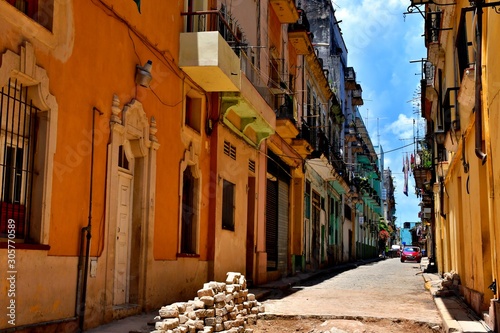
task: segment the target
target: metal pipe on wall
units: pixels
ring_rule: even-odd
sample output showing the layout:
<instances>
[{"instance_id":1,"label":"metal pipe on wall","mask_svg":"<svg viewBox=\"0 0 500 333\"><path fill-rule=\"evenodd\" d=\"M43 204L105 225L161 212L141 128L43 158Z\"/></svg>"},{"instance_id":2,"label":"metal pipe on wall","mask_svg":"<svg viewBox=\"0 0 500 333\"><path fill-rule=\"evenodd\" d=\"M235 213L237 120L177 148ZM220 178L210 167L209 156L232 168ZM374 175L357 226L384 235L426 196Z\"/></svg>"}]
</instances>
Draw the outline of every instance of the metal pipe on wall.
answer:
<instances>
[{"instance_id":1,"label":"metal pipe on wall","mask_svg":"<svg viewBox=\"0 0 500 333\"><path fill-rule=\"evenodd\" d=\"M482 165L484 165L487 159L487 154L482 151L482 14L483 4L484 0L480 0L476 2L477 27L476 38L477 42L476 61L476 67L475 71L476 75L475 104L474 108L475 116L475 153L478 158L482 161Z\"/></svg>"},{"instance_id":2,"label":"metal pipe on wall","mask_svg":"<svg viewBox=\"0 0 500 333\"><path fill-rule=\"evenodd\" d=\"M84 324L85 318L87 285L89 270L90 248L91 239L92 215L93 186L94 158L94 148L95 126L95 112L99 112L99 116L104 114L95 107L93 107L92 124L91 158L90 175L90 183L89 206L88 222L87 226L81 229L82 234L81 241L82 239L79 262L79 273L81 269L81 265L84 233L86 234L85 257L83 272L83 280L81 293L79 298L80 300L78 318L79 316L79 331L84 332Z\"/></svg>"}]
</instances>

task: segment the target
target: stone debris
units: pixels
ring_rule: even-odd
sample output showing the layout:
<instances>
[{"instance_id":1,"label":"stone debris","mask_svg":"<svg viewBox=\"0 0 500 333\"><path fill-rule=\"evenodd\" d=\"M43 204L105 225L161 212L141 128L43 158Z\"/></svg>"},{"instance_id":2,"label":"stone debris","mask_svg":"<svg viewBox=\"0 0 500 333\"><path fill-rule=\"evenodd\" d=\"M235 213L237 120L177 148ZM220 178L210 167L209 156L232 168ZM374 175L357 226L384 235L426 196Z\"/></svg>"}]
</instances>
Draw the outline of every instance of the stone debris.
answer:
<instances>
[{"instance_id":1,"label":"stone debris","mask_svg":"<svg viewBox=\"0 0 500 333\"><path fill-rule=\"evenodd\" d=\"M439 286L439 288L436 292L436 296L440 296L443 297L455 295L459 288L460 282L460 277L455 271L451 271L443 274L443 278Z\"/></svg>"},{"instance_id":2,"label":"stone debris","mask_svg":"<svg viewBox=\"0 0 500 333\"><path fill-rule=\"evenodd\" d=\"M224 283L212 281L204 284L203 288L198 290L196 299L185 302L178 302L164 306L159 311L159 316L156 317L155 330L150 333L212 333L216 332L225 333L254 333L248 326L257 324L257 317L259 313L265 312L265 308L256 299L255 295L248 292L245 276L236 272L228 272Z\"/></svg>"}]
</instances>

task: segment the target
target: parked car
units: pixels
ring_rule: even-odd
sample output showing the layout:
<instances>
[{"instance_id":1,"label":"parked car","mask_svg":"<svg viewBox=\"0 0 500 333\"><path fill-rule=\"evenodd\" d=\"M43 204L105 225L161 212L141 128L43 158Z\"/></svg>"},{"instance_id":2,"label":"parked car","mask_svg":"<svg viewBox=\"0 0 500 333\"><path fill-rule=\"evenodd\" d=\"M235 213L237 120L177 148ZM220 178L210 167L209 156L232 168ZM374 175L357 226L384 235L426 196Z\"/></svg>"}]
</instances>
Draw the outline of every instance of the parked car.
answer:
<instances>
[{"instance_id":1,"label":"parked car","mask_svg":"<svg viewBox=\"0 0 500 333\"><path fill-rule=\"evenodd\" d=\"M415 261L420 264L422 258L422 254L420 248L416 246L407 246L405 247L404 247L402 252L401 255L401 262L410 261Z\"/></svg>"},{"instance_id":2,"label":"parked car","mask_svg":"<svg viewBox=\"0 0 500 333\"><path fill-rule=\"evenodd\" d=\"M391 249L396 257L400 257L401 253L401 249L400 245L392 245Z\"/></svg>"}]
</instances>

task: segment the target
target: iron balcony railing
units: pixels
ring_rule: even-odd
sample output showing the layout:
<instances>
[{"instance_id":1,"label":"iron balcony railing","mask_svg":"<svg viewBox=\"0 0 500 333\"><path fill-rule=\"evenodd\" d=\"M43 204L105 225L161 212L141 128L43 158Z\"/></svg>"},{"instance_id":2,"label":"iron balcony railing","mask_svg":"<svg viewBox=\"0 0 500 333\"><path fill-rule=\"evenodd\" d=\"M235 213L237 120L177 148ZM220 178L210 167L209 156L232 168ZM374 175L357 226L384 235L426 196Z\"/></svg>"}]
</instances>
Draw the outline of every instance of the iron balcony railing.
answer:
<instances>
[{"instance_id":1,"label":"iron balcony railing","mask_svg":"<svg viewBox=\"0 0 500 333\"><path fill-rule=\"evenodd\" d=\"M442 11L437 11L435 12L427 12L425 22L425 38L426 48L431 43L435 43L439 42L439 35L441 28L441 23Z\"/></svg>"},{"instance_id":2,"label":"iron balcony railing","mask_svg":"<svg viewBox=\"0 0 500 333\"><path fill-rule=\"evenodd\" d=\"M310 32L310 24L307 18L305 11L302 9L298 9L299 17L299 18L296 23L290 24L289 23L288 30L289 31L303 31Z\"/></svg>"},{"instance_id":3,"label":"iron balcony railing","mask_svg":"<svg viewBox=\"0 0 500 333\"><path fill-rule=\"evenodd\" d=\"M243 31L234 18L223 10L208 10L204 11L183 12L181 15L186 17L186 28L185 32L197 32L218 31L234 52L240 59L240 68L241 70L270 107L274 109L274 96L269 87L269 78L261 73L261 71L255 64L253 59L248 56L247 52L250 48L247 43L243 40Z\"/></svg>"},{"instance_id":4,"label":"iron balcony railing","mask_svg":"<svg viewBox=\"0 0 500 333\"><path fill-rule=\"evenodd\" d=\"M230 15L219 10L209 10L205 11L184 12L180 14L186 17L186 32L195 32L218 31L225 40L239 57L240 49L246 44L241 41L242 33L232 17Z\"/></svg>"}]
</instances>

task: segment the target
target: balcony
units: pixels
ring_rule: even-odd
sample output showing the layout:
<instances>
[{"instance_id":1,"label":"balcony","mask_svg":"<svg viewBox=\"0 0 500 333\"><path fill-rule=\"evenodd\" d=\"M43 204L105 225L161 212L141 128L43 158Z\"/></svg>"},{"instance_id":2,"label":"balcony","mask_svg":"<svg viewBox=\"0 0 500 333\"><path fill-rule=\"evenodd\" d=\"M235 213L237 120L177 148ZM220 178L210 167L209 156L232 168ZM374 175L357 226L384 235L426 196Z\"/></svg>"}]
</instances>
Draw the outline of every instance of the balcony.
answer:
<instances>
[{"instance_id":1,"label":"balcony","mask_svg":"<svg viewBox=\"0 0 500 333\"><path fill-rule=\"evenodd\" d=\"M289 41L295 49L297 54L302 55L313 53L313 48L312 43L313 35L310 31L310 25L305 13L302 9L299 9L299 19L294 23L289 25L288 30L288 35Z\"/></svg>"},{"instance_id":2,"label":"balcony","mask_svg":"<svg viewBox=\"0 0 500 333\"><path fill-rule=\"evenodd\" d=\"M415 162L412 162L412 172L414 176L415 180L416 188L422 190L425 192L431 190L430 186L430 182L432 178L432 166L433 168L432 159L432 154L429 149L424 147L418 150Z\"/></svg>"},{"instance_id":3,"label":"balcony","mask_svg":"<svg viewBox=\"0 0 500 333\"><path fill-rule=\"evenodd\" d=\"M276 131L283 139L287 140L295 138L299 134L299 130L296 126L296 122L294 114L293 103L292 97L286 95L285 99L285 103L278 108L276 115Z\"/></svg>"},{"instance_id":4,"label":"balcony","mask_svg":"<svg viewBox=\"0 0 500 333\"><path fill-rule=\"evenodd\" d=\"M271 5L273 8L280 22L284 24L289 23L296 23L299 18L299 14L297 9L293 0L270 0Z\"/></svg>"},{"instance_id":5,"label":"balcony","mask_svg":"<svg viewBox=\"0 0 500 333\"><path fill-rule=\"evenodd\" d=\"M252 146L258 148L263 140L275 133L276 123L276 118L274 112L252 84L250 80L245 76L241 76L241 88L240 92L226 92L222 94L222 117L223 123Z\"/></svg>"},{"instance_id":6,"label":"balcony","mask_svg":"<svg viewBox=\"0 0 500 333\"><path fill-rule=\"evenodd\" d=\"M437 11L433 12L427 12L425 22L425 46L429 48L429 44L434 43L439 43L440 41L441 19L442 15L442 11Z\"/></svg>"},{"instance_id":7,"label":"balcony","mask_svg":"<svg viewBox=\"0 0 500 333\"><path fill-rule=\"evenodd\" d=\"M327 99L331 99L334 95L332 90L329 84L328 79L325 74L325 70L323 66L323 60L317 57L316 53L307 54L306 58L311 74L315 79L322 93Z\"/></svg>"},{"instance_id":8,"label":"balcony","mask_svg":"<svg viewBox=\"0 0 500 333\"><path fill-rule=\"evenodd\" d=\"M344 77L345 75L345 88L348 90L352 90L356 89L356 75L353 67L347 67L345 70Z\"/></svg>"},{"instance_id":9,"label":"balcony","mask_svg":"<svg viewBox=\"0 0 500 333\"><path fill-rule=\"evenodd\" d=\"M298 136L292 140L291 145L294 149L296 151L300 154L302 158L305 158L311 154L314 150L313 146L311 144L311 131L308 124L303 121L301 129Z\"/></svg>"},{"instance_id":10,"label":"balcony","mask_svg":"<svg viewBox=\"0 0 500 333\"><path fill-rule=\"evenodd\" d=\"M431 176L431 171L428 169L419 168L421 169L415 169L414 168L413 173L415 180L415 187L418 189L423 189L426 193L430 189L426 187L429 186L432 174Z\"/></svg>"},{"instance_id":11,"label":"balcony","mask_svg":"<svg viewBox=\"0 0 500 333\"><path fill-rule=\"evenodd\" d=\"M352 91L352 105L359 106L360 106L364 104L362 97L362 90L361 86L362 85L356 84L356 89Z\"/></svg>"},{"instance_id":12,"label":"balcony","mask_svg":"<svg viewBox=\"0 0 500 333\"><path fill-rule=\"evenodd\" d=\"M345 116L342 112L341 106L339 105L337 101L335 95L333 100L332 98L332 104L330 108L330 112L329 116L333 121L333 123L339 125L343 124L345 120Z\"/></svg>"},{"instance_id":13,"label":"balcony","mask_svg":"<svg viewBox=\"0 0 500 333\"><path fill-rule=\"evenodd\" d=\"M223 14L218 11L201 11L203 12L182 13L187 19L189 32L180 33L179 67L200 86L206 91L211 92L235 92L240 90L241 86L241 81L240 60L237 54L232 48L242 45L231 26L226 20Z\"/></svg>"},{"instance_id":14,"label":"balcony","mask_svg":"<svg viewBox=\"0 0 500 333\"><path fill-rule=\"evenodd\" d=\"M333 147L332 146L331 152L330 161L335 171L342 177L346 177L348 174L347 170L347 166L342 157L342 156L338 150L339 149L333 149Z\"/></svg>"}]
</instances>

